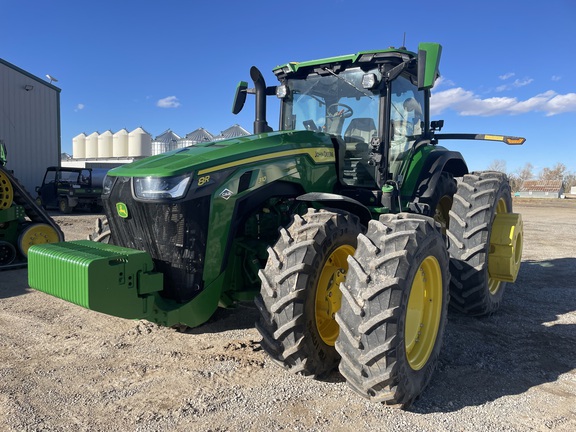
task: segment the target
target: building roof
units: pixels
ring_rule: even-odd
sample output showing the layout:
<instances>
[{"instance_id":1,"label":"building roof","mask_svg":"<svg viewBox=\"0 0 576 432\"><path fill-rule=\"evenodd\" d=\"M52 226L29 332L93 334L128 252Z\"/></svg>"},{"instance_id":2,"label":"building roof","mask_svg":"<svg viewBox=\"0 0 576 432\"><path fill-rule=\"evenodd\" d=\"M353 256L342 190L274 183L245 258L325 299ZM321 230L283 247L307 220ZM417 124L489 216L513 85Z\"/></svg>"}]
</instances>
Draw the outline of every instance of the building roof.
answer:
<instances>
[{"instance_id":1,"label":"building roof","mask_svg":"<svg viewBox=\"0 0 576 432\"><path fill-rule=\"evenodd\" d=\"M59 94L61 91L61 89L50 82L45 81L45 80L38 77L1 58L0 59L0 64L2 64L28 77L45 86L57 91Z\"/></svg>"},{"instance_id":2,"label":"building roof","mask_svg":"<svg viewBox=\"0 0 576 432\"><path fill-rule=\"evenodd\" d=\"M213 140L214 136L209 132L203 128L199 128L189 133L185 136L185 140L197 142L208 142Z\"/></svg>"},{"instance_id":3,"label":"building roof","mask_svg":"<svg viewBox=\"0 0 576 432\"><path fill-rule=\"evenodd\" d=\"M226 139L249 135L251 134L245 129L239 125L237 124L236 124L232 126L221 132L221 134L213 138L217 139Z\"/></svg>"},{"instance_id":4,"label":"building roof","mask_svg":"<svg viewBox=\"0 0 576 432\"><path fill-rule=\"evenodd\" d=\"M161 142L167 144L173 143L181 138L175 133L169 129L164 132L156 137L154 140L156 142Z\"/></svg>"},{"instance_id":5,"label":"building roof","mask_svg":"<svg viewBox=\"0 0 576 432\"><path fill-rule=\"evenodd\" d=\"M560 191L563 187L563 182L560 180L525 180L519 191L525 192L529 191L536 192L551 192L556 193Z\"/></svg>"}]
</instances>

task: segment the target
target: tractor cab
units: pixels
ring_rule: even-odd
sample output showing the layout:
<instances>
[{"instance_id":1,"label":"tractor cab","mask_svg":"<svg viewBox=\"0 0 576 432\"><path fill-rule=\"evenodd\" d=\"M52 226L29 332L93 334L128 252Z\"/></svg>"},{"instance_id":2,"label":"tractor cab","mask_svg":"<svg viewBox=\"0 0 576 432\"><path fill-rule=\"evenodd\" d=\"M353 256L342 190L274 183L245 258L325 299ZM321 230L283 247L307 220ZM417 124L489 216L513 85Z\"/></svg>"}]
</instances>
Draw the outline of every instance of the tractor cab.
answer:
<instances>
[{"instance_id":1,"label":"tractor cab","mask_svg":"<svg viewBox=\"0 0 576 432\"><path fill-rule=\"evenodd\" d=\"M430 90L438 74L437 67L441 49L438 44L420 44L418 55L403 48L372 51L300 63L291 62L275 68L274 72L280 83L277 87L266 87L262 84L258 85L262 79L256 69L250 72L255 82L255 89L247 89L246 83L240 83L232 112L238 112L244 100L241 93L255 93L257 99L255 130L263 123L260 133L269 130L265 118L265 105L259 97L259 92L268 95L275 94L281 101L279 130L284 131L312 131L331 135L336 150L339 180L339 188L335 192L354 197L361 202L374 201L392 204L388 200L381 198L382 190L399 191L418 142L430 144L429 105Z\"/></svg>"},{"instance_id":2,"label":"tractor cab","mask_svg":"<svg viewBox=\"0 0 576 432\"><path fill-rule=\"evenodd\" d=\"M278 90L282 97L280 128L284 130L310 130L327 133L333 136L339 149L341 182L347 186L377 188L387 180L397 178L403 157L414 142L422 137L425 130L426 96L424 90L418 90L417 85L413 84L409 76L400 76L390 83L386 82L385 66L375 65L367 69L357 66L342 70L337 75L328 65L311 71L304 77L286 77ZM384 148L388 149L388 175L380 175L380 155ZM342 69L340 63L332 69Z\"/></svg>"}]
</instances>

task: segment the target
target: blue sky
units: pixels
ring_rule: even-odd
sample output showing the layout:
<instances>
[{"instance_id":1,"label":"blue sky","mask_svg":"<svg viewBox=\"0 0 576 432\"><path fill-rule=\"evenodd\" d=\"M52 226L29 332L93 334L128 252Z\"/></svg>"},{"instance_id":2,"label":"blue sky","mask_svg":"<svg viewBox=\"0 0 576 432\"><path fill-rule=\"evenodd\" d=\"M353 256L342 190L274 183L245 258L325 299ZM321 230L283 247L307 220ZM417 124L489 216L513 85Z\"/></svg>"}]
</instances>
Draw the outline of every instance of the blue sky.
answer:
<instances>
[{"instance_id":1,"label":"blue sky","mask_svg":"<svg viewBox=\"0 0 576 432\"><path fill-rule=\"evenodd\" d=\"M419 42L439 42L444 46L440 66L441 78L432 94L433 118L446 120L443 131L518 135L528 138L524 146L511 147L498 143L478 141L447 141L443 145L463 153L471 169L485 169L495 160L504 160L510 173L532 162L535 172L560 162L576 173L576 144L573 137L576 124L576 57L573 52L576 35L576 2L572 0L549 0L545 3L512 0L448 1L331 0L276 2L266 1L102 0L98 1L20 0L0 0L0 57L43 79L47 73L57 78L61 93L62 151L71 152L74 135L142 127L154 137L169 129L182 136L202 126L216 135L236 122L251 131L254 113L252 100L237 117L230 110L237 81L249 79L249 69L253 64L261 70L269 86L276 82L271 68L289 61L300 61L402 45L404 32L408 49L416 50ZM268 121L277 128L277 100L268 98Z\"/></svg>"}]
</instances>

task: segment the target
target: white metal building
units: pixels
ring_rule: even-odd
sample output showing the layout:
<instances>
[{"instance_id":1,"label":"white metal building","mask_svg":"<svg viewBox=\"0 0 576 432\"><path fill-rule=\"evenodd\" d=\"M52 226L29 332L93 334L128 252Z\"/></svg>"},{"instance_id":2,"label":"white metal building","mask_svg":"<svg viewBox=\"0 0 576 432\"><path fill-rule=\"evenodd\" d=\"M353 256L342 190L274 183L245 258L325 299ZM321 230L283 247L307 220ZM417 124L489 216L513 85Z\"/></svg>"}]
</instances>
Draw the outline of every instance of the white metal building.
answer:
<instances>
[{"instance_id":1,"label":"white metal building","mask_svg":"<svg viewBox=\"0 0 576 432\"><path fill-rule=\"evenodd\" d=\"M46 167L53 165L59 165L61 148L60 113L60 89L48 82L31 74L0 58L0 139L6 144L8 160L7 169L13 170L16 177L32 196L35 197L35 187L41 184Z\"/></svg>"}]
</instances>

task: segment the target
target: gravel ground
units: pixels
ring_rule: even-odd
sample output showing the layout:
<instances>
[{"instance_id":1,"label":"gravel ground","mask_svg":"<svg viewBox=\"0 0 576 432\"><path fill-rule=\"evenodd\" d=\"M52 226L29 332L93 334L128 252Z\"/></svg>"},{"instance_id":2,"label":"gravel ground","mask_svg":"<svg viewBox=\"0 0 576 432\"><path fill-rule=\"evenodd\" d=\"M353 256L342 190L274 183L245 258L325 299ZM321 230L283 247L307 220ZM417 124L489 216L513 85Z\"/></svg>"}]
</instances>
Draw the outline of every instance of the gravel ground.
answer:
<instances>
[{"instance_id":1,"label":"gravel ground","mask_svg":"<svg viewBox=\"0 0 576 432\"><path fill-rule=\"evenodd\" d=\"M431 383L420 399L407 412L368 402L351 391L336 371L323 382L292 375L273 364L259 347L260 336L252 326L258 314L251 304L231 310L219 310L212 321L198 328L181 332L142 321L125 320L89 311L28 288L26 269L0 272L0 430L9 431L239 431L283 430L300 431L345 431L356 430L389 431L576 431L576 241L576 201L549 203L516 203L516 210L523 214L525 229L523 264L517 282L509 286L501 309L492 317L472 318L450 313L440 363ZM96 215L54 216L69 240L84 238L92 230Z\"/></svg>"}]
</instances>

